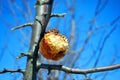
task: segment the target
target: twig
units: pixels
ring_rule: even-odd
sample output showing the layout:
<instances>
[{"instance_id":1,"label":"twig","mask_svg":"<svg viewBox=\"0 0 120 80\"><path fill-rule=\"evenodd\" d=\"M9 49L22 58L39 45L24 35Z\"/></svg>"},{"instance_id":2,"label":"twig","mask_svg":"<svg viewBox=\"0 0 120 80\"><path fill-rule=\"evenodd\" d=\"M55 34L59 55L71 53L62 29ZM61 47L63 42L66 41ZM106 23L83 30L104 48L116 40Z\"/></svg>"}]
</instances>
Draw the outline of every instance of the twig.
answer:
<instances>
[{"instance_id":1,"label":"twig","mask_svg":"<svg viewBox=\"0 0 120 80\"><path fill-rule=\"evenodd\" d=\"M22 52L20 55L21 56L19 56L15 59L19 59L26 56L30 58L34 57L32 55L28 53L29 54L26 54Z\"/></svg>"},{"instance_id":2,"label":"twig","mask_svg":"<svg viewBox=\"0 0 120 80\"><path fill-rule=\"evenodd\" d=\"M100 60L101 55L106 42L114 31L118 28L116 27L119 27L119 25L115 25L105 37L101 46L99 50L99 53L97 57L93 67L96 67L98 64Z\"/></svg>"},{"instance_id":3,"label":"twig","mask_svg":"<svg viewBox=\"0 0 120 80\"><path fill-rule=\"evenodd\" d=\"M113 70L118 69L120 68L120 64L113 65L109 66L102 67L87 69L81 69L75 68L77 69L66 67L67 66L57 65L43 64L39 64L37 69L40 70L38 69L44 68L42 69L54 70L58 70L63 71L67 73L81 74L85 74L84 75L91 73L101 72L105 71L109 71Z\"/></svg>"},{"instance_id":4,"label":"twig","mask_svg":"<svg viewBox=\"0 0 120 80\"><path fill-rule=\"evenodd\" d=\"M32 23L28 23L21 25L10 29L13 30L14 30L26 27L27 26L32 26L34 24Z\"/></svg>"},{"instance_id":5,"label":"twig","mask_svg":"<svg viewBox=\"0 0 120 80\"><path fill-rule=\"evenodd\" d=\"M24 73L25 71L26 70L16 69L17 70L8 69L4 68L1 72L0 70L0 74L6 73L9 72L14 73L15 72Z\"/></svg>"},{"instance_id":6,"label":"twig","mask_svg":"<svg viewBox=\"0 0 120 80\"><path fill-rule=\"evenodd\" d=\"M65 13L61 13L63 14L57 13L53 13L50 15L50 19L52 17L63 17L67 14ZM40 25L41 24L40 19L37 15L36 18L36 20L39 21ZM46 16L49 14L45 13L41 15Z\"/></svg>"},{"instance_id":7,"label":"twig","mask_svg":"<svg viewBox=\"0 0 120 80\"><path fill-rule=\"evenodd\" d=\"M119 53L116 49L116 47L113 48L115 48L115 52L110 62L110 66L111 65L115 62L117 57ZM104 75L102 73L103 77L102 76L101 80L105 80L106 75L107 77L108 72L105 72ZM96 78L95 77L95 79L96 79Z\"/></svg>"},{"instance_id":8,"label":"twig","mask_svg":"<svg viewBox=\"0 0 120 80\"><path fill-rule=\"evenodd\" d=\"M58 14L60 13L53 13L53 15L52 13L50 17L63 17L67 14L66 13Z\"/></svg>"},{"instance_id":9,"label":"twig","mask_svg":"<svg viewBox=\"0 0 120 80\"><path fill-rule=\"evenodd\" d=\"M98 1L95 12L95 16L99 15L104 9L106 6L108 2L108 0L105 0L103 4L101 4L101 1L103 0L98 0ZM101 7L100 8L100 6L101 6Z\"/></svg>"},{"instance_id":10,"label":"twig","mask_svg":"<svg viewBox=\"0 0 120 80\"><path fill-rule=\"evenodd\" d=\"M83 44L80 48L76 53L80 53L76 56L75 56L70 65L70 66L74 66L75 60L76 62L78 58L79 59L81 54L84 50L90 39L92 35L93 34L91 28L92 30L92 26L90 26L87 34L87 37L83 43Z\"/></svg>"}]
</instances>

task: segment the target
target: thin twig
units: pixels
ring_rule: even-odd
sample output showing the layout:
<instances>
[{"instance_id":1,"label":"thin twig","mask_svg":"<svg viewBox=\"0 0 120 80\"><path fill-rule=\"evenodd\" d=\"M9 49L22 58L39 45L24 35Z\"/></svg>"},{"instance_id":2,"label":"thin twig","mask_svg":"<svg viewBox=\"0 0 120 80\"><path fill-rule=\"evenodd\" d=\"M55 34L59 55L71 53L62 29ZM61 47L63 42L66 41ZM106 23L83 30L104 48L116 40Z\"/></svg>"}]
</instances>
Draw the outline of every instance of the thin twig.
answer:
<instances>
[{"instance_id":1,"label":"thin twig","mask_svg":"<svg viewBox=\"0 0 120 80\"><path fill-rule=\"evenodd\" d=\"M110 65L114 65L113 64L116 60L117 57L119 53L116 49L116 47L113 48L115 48L115 52L110 62ZM106 76L107 76L108 72L105 72L104 75L102 73L103 77L102 76L101 80L105 80ZM96 79L96 78L95 77L95 79Z\"/></svg>"},{"instance_id":2,"label":"thin twig","mask_svg":"<svg viewBox=\"0 0 120 80\"><path fill-rule=\"evenodd\" d=\"M103 0L98 0L98 1L95 12L95 16L99 15L104 9L106 6L108 2L108 0L105 0L103 4L101 4L101 1Z\"/></svg>"},{"instance_id":3,"label":"thin twig","mask_svg":"<svg viewBox=\"0 0 120 80\"><path fill-rule=\"evenodd\" d=\"M26 70L16 69L17 70L13 69L15 70L9 69L4 68L1 72L0 70L0 74L7 73L8 72L13 73L15 72L24 73L25 71Z\"/></svg>"},{"instance_id":4,"label":"thin twig","mask_svg":"<svg viewBox=\"0 0 120 80\"><path fill-rule=\"evenodd\" d=\"M87 37L83 43L83 44L80 48L76 53L80 53L76 56L75 57L72 61L70 65L73 66L75 65L75 61L77 61L80 57L81 54L84 50L90 39L92 35L92 29L91 31L92 27L93 26L90 26L87 34Z\"/></svg>"},{"instance_id":5,"label":"thin twig","mask_svg":"<svg viewBox=\"0 0 120 80\"><path fill-rule=\"evenodd\" d=\"M30 58L34 57L32 55L28 53L29 54L26 54L22 52L20 55L21 56L19 56L15 59L19 59L26 56Z\"/></svg>"},{"instance_id":6,"label":"thin twig","mask_svg":"<svg viewBox=\"0 0 120 80\"><path fill-rule=\"evenodd\" d=\"M50 17L63 17L67 14L66 13L58 14L60 13L53 13L53 15L52 13Z\"/></svg>"},{"instance_id":7,"label":"thin twig","mask_svg":"<svg viewBox=\"0 0 120 80\"><path fill-rule=\"evenodd\" d=\"M39 64L37 69L40 70L38 69L44 68L42 69L54 70L58 70L63 71L67 73L81 74L85 74L84 75L86 74L99 72L108 71L109 71L113 70L118 69L120 68L120 64L113 65L109 66L102 67L87 69L81 69L75 68L77 69L66 67L67 66L57 65L43 64Z\"/></svg>"},{"instance_id":8,"label":"thin twig","mask_svg":"<svg viewBox=\"0 0 120 80\"><path fill-rule=\"evenodd\" d=\"M21 25L10 29L13 30L14 30L22 28L29 26L32 26L34 24L32 23L28 23Z\"/></svg>"},{"instance_id":9,"label":"thin twig","mask_svg":"<svg viewBox=\"0 0 120 80\"><path fill-rule=\"evenodd\" d=\"M105 37L101 46L99 50L99 53L97 57L93 67L96 67L98 64L100 60L101 55L106 42L114 31L118 28L116 27L119 27L119 25L115 25Z\"/></svg>"}]
</instances>

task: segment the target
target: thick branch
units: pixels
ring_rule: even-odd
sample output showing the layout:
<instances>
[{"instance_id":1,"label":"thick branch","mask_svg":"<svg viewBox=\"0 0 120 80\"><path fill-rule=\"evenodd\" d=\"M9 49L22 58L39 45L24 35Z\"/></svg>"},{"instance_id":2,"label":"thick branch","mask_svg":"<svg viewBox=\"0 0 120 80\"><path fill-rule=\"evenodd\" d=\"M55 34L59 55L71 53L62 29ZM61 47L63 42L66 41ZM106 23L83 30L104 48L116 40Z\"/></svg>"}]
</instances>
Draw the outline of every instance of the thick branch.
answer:
<instances>
[{"instance_id":1,"label":"thick branch","mask_svg":"<svg viewBox=\"0 0 120 80\"><path fill-rule=\"evenodd\" d=\"M58 70L63 71L67 73L81 74L85 74L94 73L98 72L109 71L113 70L118 69L120 68L120 64L113 65L109 66L102 67L87 69L81 69L75 68L77 69L66 67L67 66L58 65L54 65L44 64L40 64L42 65L38 65L38 70L41 68L51 70Z\"/></svg>"},{"instance_id":2,"label":"thick branch","mask_svg":"<svg viewBox=\"0 0 120 80\"><path fill-rule=\"evenodd\" d=\"M39 17L37 21L36 19L35 21L32 28L32 34L30 47L29 52L30 53L33 55L33 58L27 58L27 63L25 75L24 79L27 80L36 80L36 72L37 74L36 65L37 59L38 57L39 43L44 34L46 28L49 20L50 18L51 13L52 9L52 6L53 0L49 0L48 5L39 5L45 1L46 0L36 0L36 6L35 4L36 8L36 18L37 16ZM46 13L49 14L45 16L42 14Z\"/></svg>"},{"instance_id":3,"label":"thick branch","mask_svg":"<svg viewBox=\"0 0 120 80\"><path fill-rule=\"evenodd\" d=\"M7 73L8 72L12 73L16 72L23 73L25 72L25 70L17 69L16 70L8 69L4 68L1 72L0 70L0 74Z\"/></svg>"}]
</instances>

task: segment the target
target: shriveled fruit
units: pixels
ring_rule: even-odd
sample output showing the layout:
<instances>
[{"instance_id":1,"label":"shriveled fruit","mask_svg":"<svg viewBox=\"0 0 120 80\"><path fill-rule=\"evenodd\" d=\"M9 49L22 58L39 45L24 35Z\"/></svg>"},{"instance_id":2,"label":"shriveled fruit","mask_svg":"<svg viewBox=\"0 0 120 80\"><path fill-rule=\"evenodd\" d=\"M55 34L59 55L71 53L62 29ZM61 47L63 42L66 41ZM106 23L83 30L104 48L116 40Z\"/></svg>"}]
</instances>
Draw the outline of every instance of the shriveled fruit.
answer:
<instances>
[{"instance_id":1,"label":"shriveled fruit","mask_svg":"<svg viewBox=\"0 0 120 80\"><path fill-rule=\"evenodd\" d=\"M53 60L59 60L64 57L68 48L68 42L65 36L59 33L60 32L56 29L51 29L53 30L49 30L46 34L45 32L44 36L41 41L39 45L40 49L40 52L45 58Z\"/></svg>"}]
</instances>

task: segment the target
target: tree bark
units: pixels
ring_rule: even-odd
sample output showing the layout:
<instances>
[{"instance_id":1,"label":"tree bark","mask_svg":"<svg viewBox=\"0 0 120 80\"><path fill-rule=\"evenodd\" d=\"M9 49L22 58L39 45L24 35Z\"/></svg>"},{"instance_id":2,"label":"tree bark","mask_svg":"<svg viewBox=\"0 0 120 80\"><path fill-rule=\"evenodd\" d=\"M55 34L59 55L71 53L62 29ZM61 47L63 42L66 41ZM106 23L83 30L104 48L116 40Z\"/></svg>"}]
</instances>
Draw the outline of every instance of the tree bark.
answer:
<instances>
[{"instance_id":1,"label":"tree bark","mask_svg":"<svg viewBox=\"0 0 120 80\"><path fill-rule=\"evenodd\" d=\"M43 26L45 22L45 16L43 15L46 11L46 5L41 5L42 2L44 2L44 0L36 0L36 5L35 3L36 11L36 17L39 17L39 21L36 20L36 18L32 27L32 34L30 48L28 52L28 54L32 55L34 57L30 58L32 57L27 57L27 62L26 69L24 77L24 80L36 80L36 75L37 73L36 68L36 64L38 56L39 47L39 43L45 31L45 28L42 28L45 26ZM42 24L40 24L41 21Z\"/></svg>"}]
</instances>

